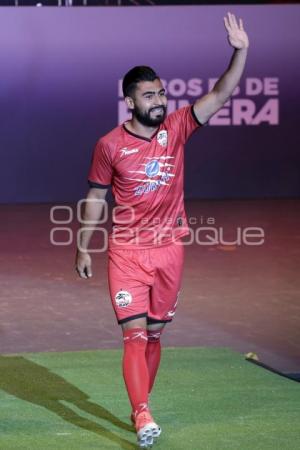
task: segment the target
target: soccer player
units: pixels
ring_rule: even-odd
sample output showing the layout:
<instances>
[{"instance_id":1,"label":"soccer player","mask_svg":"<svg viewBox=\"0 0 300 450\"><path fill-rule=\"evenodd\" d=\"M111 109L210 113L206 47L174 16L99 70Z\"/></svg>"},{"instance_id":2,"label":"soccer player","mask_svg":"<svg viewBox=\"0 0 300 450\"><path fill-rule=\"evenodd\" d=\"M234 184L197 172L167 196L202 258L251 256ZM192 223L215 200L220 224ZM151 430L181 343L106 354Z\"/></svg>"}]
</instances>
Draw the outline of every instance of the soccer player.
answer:
<instances>
[{"instance_id":1,"label":"soccer player","mask_svg":"<svg viewBox=\"0 0 300 450\"><path fill-rule=\"evenodd\" d=\"M109 238L108 259L108 277L111 300L118 322L121 326L124 340L123 374L132 409L131 419L136 429L139 447L152 446L154 438L160 436L161 430L152 417L149 407L149 398L160 362L161 350L160 337L165 324L172 321L177 305L182 273L184 246L181 238L189 233L183 202L183 158L184 144L192 133L208 121L210 117L224 105L238 84L244 68L249 42L241 20L237 21L233 14L228 13L224 20L229 42L234 51L228 68L208 94L199 99L191 106L184 107L166 116L167 101L164 87L158 75L148 66L137 66L130 70L123 79L123 92L127 106L132 113L132 119L115 128L99 140L95 148L88 178L90 187L85 206L84 221L96 223L100 218L107 189L111 185L116 204L113 216L113 228ZM92 275L91 262L88 247L93 231L82 226L75 267L80 277L89 279Z\"/></svg>"}]
</instances>

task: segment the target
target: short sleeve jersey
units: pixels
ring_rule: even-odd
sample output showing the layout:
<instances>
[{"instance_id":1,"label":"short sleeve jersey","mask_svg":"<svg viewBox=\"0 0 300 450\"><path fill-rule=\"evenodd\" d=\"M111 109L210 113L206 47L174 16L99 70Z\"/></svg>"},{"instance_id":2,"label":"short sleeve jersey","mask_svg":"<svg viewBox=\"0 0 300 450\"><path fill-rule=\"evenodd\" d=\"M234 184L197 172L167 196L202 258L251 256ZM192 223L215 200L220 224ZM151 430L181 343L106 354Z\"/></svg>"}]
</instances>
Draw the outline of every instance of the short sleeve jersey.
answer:
<instances>
[{"instance_id":1,"label":"short sleeve jersey","mask_svg":"<svg viewBox=\"0 0 300 450\"><path fill-rule=\"evenodd\" d=\"M99 140L95 147L88 177L90 185L96 187L107 187L111 184L116 206L113 212L113 227L109 239L110 248L116 247L129 248L146 248L165 245L181 238L189 233L183 198L184 164L184 145L189 137L200 125L194 113L192 106L186 106L168 115L153 136L149 139L134 134L126 129L126 123L117 127Z\"/></svg>"}]
</instances>

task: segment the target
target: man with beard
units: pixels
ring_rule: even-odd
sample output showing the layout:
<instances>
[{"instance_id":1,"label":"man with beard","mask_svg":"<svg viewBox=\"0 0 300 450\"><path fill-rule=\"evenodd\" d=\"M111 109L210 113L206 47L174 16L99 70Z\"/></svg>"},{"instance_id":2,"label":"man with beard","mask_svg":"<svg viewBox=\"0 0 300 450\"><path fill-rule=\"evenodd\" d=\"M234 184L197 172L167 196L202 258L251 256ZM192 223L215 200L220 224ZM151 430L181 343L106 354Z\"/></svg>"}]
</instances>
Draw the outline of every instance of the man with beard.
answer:
<instances>
[{"instance_id":1,"label":"man with beard","mask_svg":"<svg viewBox=\"0 0 300 450\"><path fill-rule=\"evenodd\" d=\"M145 448L152 445L153 439L160 435L161 430L152 417L148 402L160 361L161 350L160 337L165 324L172 321L177 305L183 265L183 244L181 239L188 234L188 226L183 203L183 158L184 144L192 133L208 121L210 117L224 105L238 84L244 68L248 45L248 39L241 20L237 23L235 16L229 13L224 19L229 41L234 50L229 66L210 93L197 100L194 105L181 108L166 117L167 100L162 82L154 70L146 66L137 66L130 70L123 79L123 91L126 103L132 114L132 118L100 139L95 148L88 179L90 185L83 220L96 223L100 218L107 189L111 185L116 204L113 216L113 229L109 237L108 264L109 289L113 306L118 322L122 328L124 342L123 373L132 409L131 419L136 429L139 446ZM88 247L93 230L82 227L76 262L76 268L81 278L91 278L91 259L88 253Z\"/></svg>"}]
</instances>

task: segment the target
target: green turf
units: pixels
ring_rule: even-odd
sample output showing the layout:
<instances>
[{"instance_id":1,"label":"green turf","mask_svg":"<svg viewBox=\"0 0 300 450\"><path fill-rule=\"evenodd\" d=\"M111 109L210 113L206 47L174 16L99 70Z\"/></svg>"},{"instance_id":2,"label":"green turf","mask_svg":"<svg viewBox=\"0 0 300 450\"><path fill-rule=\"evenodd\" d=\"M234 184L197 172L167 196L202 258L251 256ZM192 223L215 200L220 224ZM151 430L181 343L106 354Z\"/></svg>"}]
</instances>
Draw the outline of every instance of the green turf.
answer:
<instances>
[{"instance_id":1,"label":"green turf","mask_svg":"<svg viewBox=\"0 0 300 450\"><path fill-rule=\"evenodd\" d=\"M185 450L295 450L300 448L300 384L271 373L244 360L243 356L226 349L196 348L164 349L163 359L156 386L151 399L153 413L163 430L162 436L154 447L158 449ZM0 449L27 450L75 450L136 449L135 436L129 423L129 406L122 379L120 366L121 352L117 350L7 355L0 356Z\"/></svg>"}]
</instances>

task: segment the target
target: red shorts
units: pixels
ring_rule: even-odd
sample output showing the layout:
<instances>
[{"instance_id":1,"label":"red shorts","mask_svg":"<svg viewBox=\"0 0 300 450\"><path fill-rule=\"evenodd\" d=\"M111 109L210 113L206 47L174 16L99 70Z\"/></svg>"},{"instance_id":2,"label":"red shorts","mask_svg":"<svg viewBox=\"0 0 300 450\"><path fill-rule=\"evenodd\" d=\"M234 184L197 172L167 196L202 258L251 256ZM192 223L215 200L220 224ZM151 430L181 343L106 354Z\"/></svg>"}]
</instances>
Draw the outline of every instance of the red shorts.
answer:
<instances>
[{"instance_id":1,"label":"red shorts","mask_svg":"<svg viewBox=\"0 0 300 450\"><path fill-rule=\"evenodd\" d=\"M175 243L160 247L155 247L148 249L109 249L108 256L108 276L110 293L113 306L119 324L120 324L136 318L146 317L148 323L165 322L170 322L175 314L181 282L184 256L184 247L180 240Z\"/></svg>"}]
</instances>

